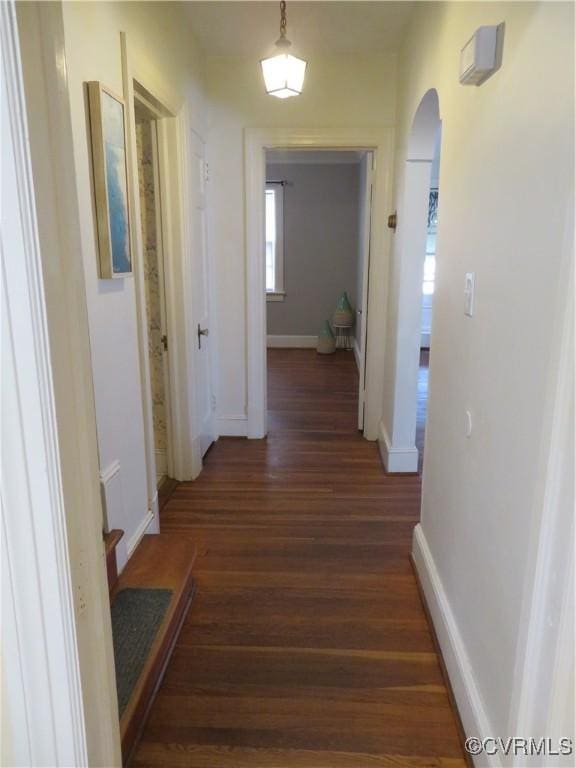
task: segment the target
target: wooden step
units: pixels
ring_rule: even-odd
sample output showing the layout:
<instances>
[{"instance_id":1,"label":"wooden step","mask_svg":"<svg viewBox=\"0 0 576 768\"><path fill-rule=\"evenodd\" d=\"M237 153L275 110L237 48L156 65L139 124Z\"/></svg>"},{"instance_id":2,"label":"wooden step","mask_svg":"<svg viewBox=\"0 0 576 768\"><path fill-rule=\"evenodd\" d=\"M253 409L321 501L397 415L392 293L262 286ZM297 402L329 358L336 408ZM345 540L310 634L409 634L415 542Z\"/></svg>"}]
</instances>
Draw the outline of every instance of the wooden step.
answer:
<instances>
[{"instance_id":1,"label":"wooden step","mask_svg":"<svg viewBox=\"0 0 576 768\"><path fill-rule=\"evenodd\" d=\"M150 653L122 716L120 723L123 763L127 764L143 729L148 714L192 599L194 591L192 572L196 551L193 541L185 536L170 534L153 534L144 536L119 578L111 597L112 601L121 590L128 588L164 588L173 590L171 602L151 648Z\"/></svg>"}]
</instances>

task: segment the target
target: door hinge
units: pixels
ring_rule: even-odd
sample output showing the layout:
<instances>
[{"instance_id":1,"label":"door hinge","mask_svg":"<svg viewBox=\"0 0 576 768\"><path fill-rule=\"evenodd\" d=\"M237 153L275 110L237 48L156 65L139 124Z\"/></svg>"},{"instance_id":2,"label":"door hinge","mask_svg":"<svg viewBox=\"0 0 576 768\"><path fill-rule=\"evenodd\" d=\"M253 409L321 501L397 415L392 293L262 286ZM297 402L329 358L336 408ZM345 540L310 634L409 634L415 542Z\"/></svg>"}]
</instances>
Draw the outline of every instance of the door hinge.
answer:
<instances>
[{"instance_id":1,"label":"door hinge","mask_svg":"<svg viewBox=\"0 0 576 768\"><path fill-rule=\"evenodd\" d=\"M210 171L208 162L204 161L204 179L206 183L208 183L210 179Z\"/></svg>"},{"instance_id":2,"label":"door hinge","mask_svg":"<svg viewBox=\"0 0 576 768\"><path fill-rule=\"evenodd\" d=\"M163 334L161 338L161 341L164 351L167 351L168 349L168 340L167 335Z\"/></svg>"}]
</instances>

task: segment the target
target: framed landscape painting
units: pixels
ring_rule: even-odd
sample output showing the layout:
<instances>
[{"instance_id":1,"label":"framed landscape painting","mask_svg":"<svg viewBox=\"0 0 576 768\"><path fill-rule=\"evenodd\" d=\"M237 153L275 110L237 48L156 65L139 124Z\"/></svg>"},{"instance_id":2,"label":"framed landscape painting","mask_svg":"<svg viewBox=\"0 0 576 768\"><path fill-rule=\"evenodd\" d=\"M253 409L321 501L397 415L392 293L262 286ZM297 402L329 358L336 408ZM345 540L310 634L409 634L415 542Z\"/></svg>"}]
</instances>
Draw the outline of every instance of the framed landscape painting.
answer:
<instances>
[{"instance_id":1,"label":"framed landscape painting","mask_svg":"<svg viewBox=\"0 0 576 768\"><path fill-rule=\"evenodd\" d=\"M98 82L88 82L88 91L92 156L94 195L97 224L99 263L99 274L101 278L120 278L132 273L132 259L127 179L126 138L125 106L124 101Z\"/></svg>"}]
</instances>

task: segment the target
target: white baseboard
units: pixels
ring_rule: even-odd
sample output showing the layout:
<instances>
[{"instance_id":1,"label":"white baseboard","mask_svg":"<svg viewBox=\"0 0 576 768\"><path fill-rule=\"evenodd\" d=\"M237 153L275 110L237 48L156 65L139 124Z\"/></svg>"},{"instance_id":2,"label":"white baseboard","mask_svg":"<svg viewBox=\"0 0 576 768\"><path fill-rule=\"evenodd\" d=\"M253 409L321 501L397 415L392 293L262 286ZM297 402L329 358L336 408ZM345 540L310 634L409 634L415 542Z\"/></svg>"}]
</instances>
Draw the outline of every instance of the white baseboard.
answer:
<instances>
[{"instance_id":1,"label":"white baseboard","mask_svg":"<svg viewBox=\"0 0 576 768\"><path fill-rule=\"evenodd\" d=\"M150 503L150 512L152 516L152 520L150 522L145 533L156 534L160 532L159 517L159 501L158 492L157 489Z\"/></svg>"},{"instance_id":2,"label":"white baseboard","mask_svg":"<svg viewBox=\"0 0 576 768\"><path fill-rule=\"evenodd\" d=\"M441 581L431 552L420 523L414 529L412 555L436 634L466 736L482 739L500 734L492 727L486 713L467 653L453 613ZM485 768L500 768L502 763L497 755L483 755L473 758L475 766Z\"/></svg>"},{"instance_id":3,"label":"white baseboard","mask_svg":"<svg viewBox=\"0 0 576 768\"><path fill-rule=\"evenodd\" d=\"M220 436L247 437L248 431L248 417L243 415L239 416L218 417L216 420L216 426L219 437Z\"/></svg>"},{"instance_id":4,"label":"white baseboard","mask_svg":"<svg viewBox=\"0 0 576 768\"><path fill-rule=\"evenodd\" d=\"M145 534L150 525L155 518L154 514L152 510L148 510L145 516L140 523L133 534L127 542L126 547L127 558L129 559Z\"/></svg>"},{"instance_id":5,"label":"white baseboard","mask_svg":"<svg viewBox=\"0 0 576 768\"><path fill-rule=\"evenodd\" d=\"M309 335L267 335L267 348L317 348L318 337Z\"/></svg>"},{"instance_id":6,"label":"white baseboard","mask_svg":"<svg viewBox=\"0 0 576 768\"><path fill-rule=\"evenodd\" d=\"M103 508L105 520L105 527L106 531L119 527L118 521L123 519L123 509L124 505L122 488L121 471L121 466L119 460L115 460L106 467L100 471L100 485Z\"/></svg>"},{"instance_id":7,"label":"white baseboard","mask_svg":"<svg viewBox=\"0 0 576 768\"><path fill-rule=\"evenodd\" d=\"M353 350L356 364L358 371L359 373L360 371L360 350L359 346L358 341L355 336L354 338L353 336Z\"/></svg>"},{"instance_id":8,"label":"white baseboard","mask_svg":"<svg viewBox=\"0 0 576 768\"><path fill-rule=\"evenodd\" d=\"M393 447L384 425L380 421L378 436L378 441L381 458L387 472L396 473L413 473L418 471L418 464L419 456L417 447L399 448Z\"/></svg>"}]
</instances>

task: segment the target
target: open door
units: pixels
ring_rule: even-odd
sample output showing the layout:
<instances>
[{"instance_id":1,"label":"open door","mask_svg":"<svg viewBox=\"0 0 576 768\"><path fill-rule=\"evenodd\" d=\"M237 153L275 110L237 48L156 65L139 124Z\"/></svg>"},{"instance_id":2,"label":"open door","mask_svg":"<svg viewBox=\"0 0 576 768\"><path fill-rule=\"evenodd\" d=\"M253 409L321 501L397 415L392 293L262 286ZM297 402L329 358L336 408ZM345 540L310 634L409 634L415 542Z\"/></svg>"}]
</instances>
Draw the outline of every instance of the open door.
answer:
<instances>
[{"instance_id":1,"label":"open door","mask_svg":"<svg viewBox=\"0 0 576 768\"><path fill-rule=\"evenodd\" d=\"M196 412L199 429L201 456L205 454L215 438L214 413L210 374L210 346L211 342L209 324L209 295L206 238L206 182L207 178L204 141L192 130L191 135L191 160L196 179L192 186L192 219L191 223L193 270L193 285L196 334L194 364L195 372Z\"/></svg>"},{"instance_id":2,"label":"open door","mask_svg":"<svg viewBox=\"0 0 576 768\"><path fill-rule=\"evenodd\" d=\"M359 326L359 332L357 336L358 345L359 383L358 412L358 429L363 432L364 426L365 392L368 298L370 255L371 226L372 192L373 184L374 152L367 152L361 160L361 169L360 228L360 262L362 273L362 305L357 311L357 322Z\"/></svg>"}]
</instances>

